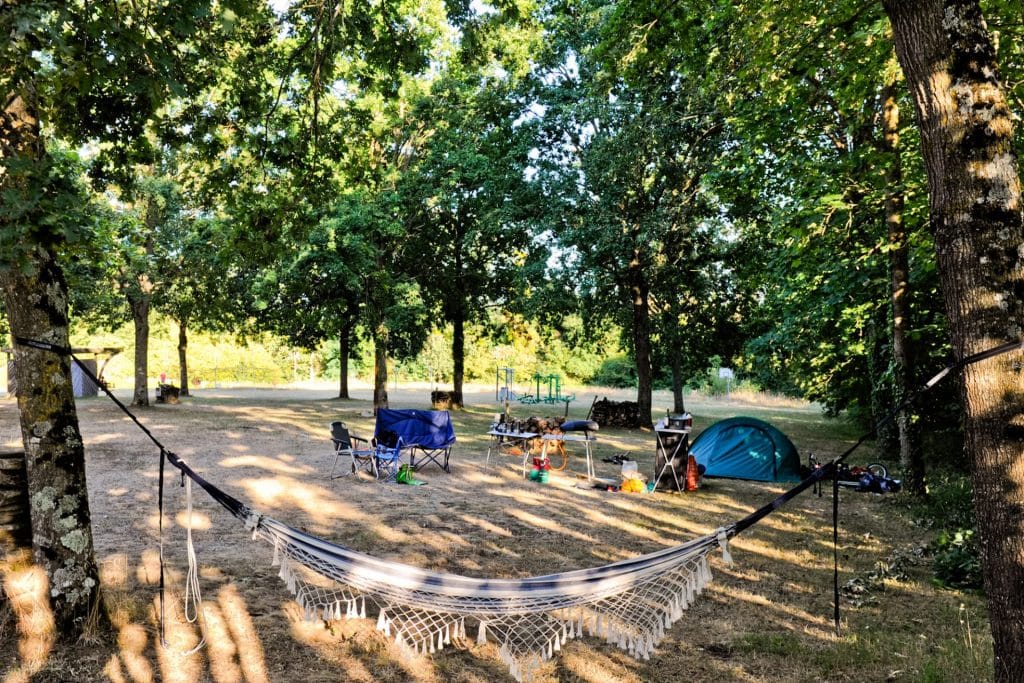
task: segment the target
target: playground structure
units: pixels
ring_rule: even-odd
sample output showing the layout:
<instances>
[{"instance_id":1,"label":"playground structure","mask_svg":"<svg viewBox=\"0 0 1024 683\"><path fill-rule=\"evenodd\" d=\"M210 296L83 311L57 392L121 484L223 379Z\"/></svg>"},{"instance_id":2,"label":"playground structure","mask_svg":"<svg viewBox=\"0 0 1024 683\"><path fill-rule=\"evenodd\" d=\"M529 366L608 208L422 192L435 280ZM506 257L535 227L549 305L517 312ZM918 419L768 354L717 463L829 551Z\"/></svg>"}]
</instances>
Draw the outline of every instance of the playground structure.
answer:
<instances>
[{"instance_id":1,"label":"playground structure","mask_svg":"<svg viewBox=\"0 0 1024 683\"><path fill-rule=\"evenodd\" d=\"M514 369L510 367L497 367L496 372L495 395L495 401L501 403L505 403L516 398L516 394L513 390L514 374Z\"/></svg>"},{"instance_id":2,"label":"playground structure","mask_svg":"<svg viewBox=\"0 0 1024 683\"><path fill-rule=\"evenodd\" d=\"M508 415L510 402L514 400L526 405L564 403L567 416L569 403L576 399L575 394L562 394L561 376L555 373L549 374L535 373L531 379L535 387L534 393L518 395L513 389L515 369L508 367L497 367L495 378L495 401L504 405L504 413Z\"/></svg>"},{"instance_id":3,"label":"playground structure","mask_svg":"<svg viewBox=\"0 0 1024 683\"><path fill-rule=\"evenodd\" d=\"M568 408L568 403L575 399L575 394L563 395L561 392L561 377L557 374L542 375L541 373L536 373L532 378L536 386L536 390L534 394L526 394L518 397L518 402L526 404L537 404L541 403L550 404L560 403L564 402ZM546 382L547 391L546 395L542 395L541 382Z\"/></svg>"}]
</instances>

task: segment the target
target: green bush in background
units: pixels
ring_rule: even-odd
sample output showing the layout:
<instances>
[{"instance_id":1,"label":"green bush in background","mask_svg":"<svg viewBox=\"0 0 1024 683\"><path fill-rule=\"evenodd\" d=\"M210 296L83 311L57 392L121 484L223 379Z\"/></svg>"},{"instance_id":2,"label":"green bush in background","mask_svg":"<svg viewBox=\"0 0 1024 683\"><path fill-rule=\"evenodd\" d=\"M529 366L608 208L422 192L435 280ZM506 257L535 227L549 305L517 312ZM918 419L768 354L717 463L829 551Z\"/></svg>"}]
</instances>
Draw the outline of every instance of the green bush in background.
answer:
<instances>
[{"instance_id":1,"label":"green bush in background","mask_svg":"<svg viewBox=\"0 0 1024 683\"><path fill-rule=\"evenodd\" d=\"M920 523L927 528L940 530L938 537L930 546L933 559L933 570L936 581L942 585L954 588L981 589L983 584L980 548L977 536L972 495L972 485L968 475L958 472L937 472L930 475L927 500L914 504L914 511Z\"/></svg>"}]
</instances>

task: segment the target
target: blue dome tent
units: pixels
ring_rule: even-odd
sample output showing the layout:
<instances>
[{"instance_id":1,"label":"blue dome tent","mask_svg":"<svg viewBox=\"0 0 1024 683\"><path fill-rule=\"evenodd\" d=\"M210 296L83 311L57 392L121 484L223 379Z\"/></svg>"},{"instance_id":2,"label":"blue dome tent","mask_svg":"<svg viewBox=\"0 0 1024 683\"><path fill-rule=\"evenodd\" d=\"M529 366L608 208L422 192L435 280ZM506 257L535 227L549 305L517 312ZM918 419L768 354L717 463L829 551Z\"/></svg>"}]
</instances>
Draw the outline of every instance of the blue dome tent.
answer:
<instances>
[{"instance_id":1,"label":"blue dome tent","mask_svg":"<svg viewBox=\"0 0 1024 683\"><path fill-rule=\"evenodd\" d=\"M759 481L797 481L801 479L799 455L796 448L786 435L769 423L750 417L734 417L713 424L696 437L690 449L698 464L704 466L704 476L741 479Z\"/></svg>"}]
</instances>

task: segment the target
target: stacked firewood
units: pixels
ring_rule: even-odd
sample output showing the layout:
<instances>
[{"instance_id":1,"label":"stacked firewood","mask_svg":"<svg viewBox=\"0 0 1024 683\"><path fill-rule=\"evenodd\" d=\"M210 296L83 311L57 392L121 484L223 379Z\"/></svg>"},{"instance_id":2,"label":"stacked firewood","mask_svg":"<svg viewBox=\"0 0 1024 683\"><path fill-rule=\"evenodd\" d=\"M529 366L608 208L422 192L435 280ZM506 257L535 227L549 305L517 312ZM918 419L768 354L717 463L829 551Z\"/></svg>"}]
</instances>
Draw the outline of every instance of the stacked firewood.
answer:
<instances>
[{"instance_id":1,"label":"stacked firewood","mask_svg":"<svg viewBox=\"0 0 1024 683\"><path fill-rule=\"evenodd\" d=\"M447 391L435 390L431 392L431 401L433 410L449 410L460 407L455 400L456 395L454 391Z\"/></svg>"},{"instance_id":2,"label":"stacked firewood","mask_svg":"<svg viewBox=\"0 0 1024 683\"><path fill-rule=\"evenodd\" d=\"M545 418L533 416L526 419L527 431L540 434L561 433L560 427L565 421L565 417L549 417Z\"/></svg>"},{"instance_id":3,"label":"stacked firewood","mask_svg":"<svg viewBox=\"0 0 1024 683\"><path fill-rule=\"evenodd\" d=\"M618 402L604 398L594 402L591 412L591 418L602 427L637 428L644 426L640 413L638 402L623 401Z\"/></svg>"}]
</instances>

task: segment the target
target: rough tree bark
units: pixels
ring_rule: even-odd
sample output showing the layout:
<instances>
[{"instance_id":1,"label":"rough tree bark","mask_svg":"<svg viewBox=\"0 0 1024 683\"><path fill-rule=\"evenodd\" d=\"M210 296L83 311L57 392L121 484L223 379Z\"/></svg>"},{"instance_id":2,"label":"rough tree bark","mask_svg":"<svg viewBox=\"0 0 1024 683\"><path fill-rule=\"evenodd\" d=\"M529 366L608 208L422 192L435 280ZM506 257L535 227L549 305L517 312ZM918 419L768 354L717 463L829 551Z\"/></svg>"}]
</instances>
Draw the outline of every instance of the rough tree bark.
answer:
<instances>
[{"instance_id":1,"label":"rough tree bark","mask_svg":"<svg viewBox=\"0 0 1024 683\"><path fill-rule=\"evenodd\" d=\"M25 453L25 467L31 519L33 559L48 575L50 606L59 638L73 640L84 634L99 603L99 579L94 554L85 476L84 453L73 396L70 359L50 352L15 345L15 356L20 420ZM69 347L67 285L52 248L38 244L26 253L25 263L0 273L0 283L12 336L35 339L62 347ZM38 169L46 154L31 85L27 85L19 92L7 93L0 119L0 165L16 157ZM15 195L33 192L31 172L27 175L7 173L0 177L0 188ZM19 229L0 222L0 229Z\"/></svg>"},{"instance_id":2,"label":"rough tree bark","mask_svg":"<svg viewBox=\"0 0 1024 683\"><path fill-rule=\"evenodd\" d=\"M887 155L885 213L890 254L892 333L892 353L894 365L894 399L897 404L905 398L913 388L913 361L908 334L911 313L909 303L909 241L903 219L904 206L903 179L899 142L900 113L895 82L888 82L883 90L883 145ZM896 422L900 462L905 490L919 497L925 495L925 473L923 456L916 437L912 416L908 410L902 410L897 417Z\"/></svg>"},{"instance_id":3,"label":"rough tree bark","mask_svg":"<svg viewBox=\"0 0 1024 683\"><path fill-rule=\"evenodd\" d=\"M460 207L456 219L454 262L455 290L449 294L451 298L446 306L453 326L452 351L453 361L453 390L451 400L452 406L459 409L463 407L463 397L465 366L465 326L467 318L466 291L464 269L463 246L466 242L466 230L464 226L463 207Z\"/></svg>"},{"instance_id":4,"label":"rough tree bark","mask_svg":"<svg viewBox=\"0 0 1024 683\"><path fill-rule=\"evenodd\" d=\"M148 351L150 296L148 292L144 291L137 294L128 295L128 302L134 325L134 386L132 406L149 406L148 389ZM140 277L140 286L147 284L148 280L144 282Z\"/></svg>"},{"instance_id":5,"label":"rough tree bark","mask_svg":"<svg viewBox=\"0 0 1024 683\"><path fill-rule=\"evenodd\" d=\"M1000 343L1021 340L1024 317L1024 219L1018 161L1013 151L1013 119L998 77L996 54L977 0L884 0L884 7L892 22L897 54L914 100L930 192L930 209L938 263L955 354L960 358ZM994 647L996 680L1007 683L1024 680L1024 531L1024 383L1020 355L999 357L968 367L963 374L962 388L965 410L965 445L971 462L976 514L980 533Z\"/></svg>"},{"instance_id":6,"label":"rough tree bark","mask_svg":"<svg viewBox=\"0 0 1024 683\"><path fill-rule=\"evenodd\" d=\"M84 633L98 605L99 593L98 569L95 562L85 475L84 447L79 430L72 388L70 359L50 352L15 345L17 395L25 453L32 533L33 558L49 577L51 607L58 636L72 641ZM34 255L35 272L31 275L9 270L0 277L8 316L13 334L68 348L67 290L61 270L52 253L39 246Z\"/></svg>"},{"instance_id":7,"label":"rough tree bark","mask_svg":"<svg viewBox=\"0 0 1024 683\"><path fill-rule=\"evenodd\" d=\"M149 313L151 308L154 289L154 283L146 272L136 275L136 286L129 287L127 298L134 325L135 350L134 355L134 388L132 406L149 406L148 387L148 359ZM144 220L147 230L144 246L147 257L153 254L153 237L161 219L161 210L156 199L150 196L146 201Z\"/></svg>"},{"instance_id":8,"label":"rough tree bark","mask_svg":"<svg viewBox=\"0 0 1024 683\"><path fill-rule=\"evenodd\" d=\"M682 375L682 360L680 356L681 349L675 349L669 353L671 368L671 381L673 401L673 414L682 414L686 412L684 398L684 379Z\"/></svg>"}]
</instances>

